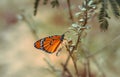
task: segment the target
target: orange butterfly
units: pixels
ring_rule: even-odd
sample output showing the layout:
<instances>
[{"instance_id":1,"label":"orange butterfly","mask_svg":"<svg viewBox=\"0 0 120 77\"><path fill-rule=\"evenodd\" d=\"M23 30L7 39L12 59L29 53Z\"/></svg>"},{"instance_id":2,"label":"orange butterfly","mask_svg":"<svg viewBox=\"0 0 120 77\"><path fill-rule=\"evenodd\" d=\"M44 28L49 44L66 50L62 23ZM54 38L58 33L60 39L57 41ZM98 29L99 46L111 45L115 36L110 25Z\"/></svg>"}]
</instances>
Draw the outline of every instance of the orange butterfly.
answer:
<instances>
[{"instance_id":1,"label":"orange butterfly","mask_svg":"<svg viewBox=\"0 0 120 77\"><path fill-rule=\"evenodd\" d=\"M43 38L35 42L34 45L35 48L40 49L49 53L54 53L59 46L62 42L64 38L64 34L62 35L56 35Z\"/></svg>"}]
</instances>

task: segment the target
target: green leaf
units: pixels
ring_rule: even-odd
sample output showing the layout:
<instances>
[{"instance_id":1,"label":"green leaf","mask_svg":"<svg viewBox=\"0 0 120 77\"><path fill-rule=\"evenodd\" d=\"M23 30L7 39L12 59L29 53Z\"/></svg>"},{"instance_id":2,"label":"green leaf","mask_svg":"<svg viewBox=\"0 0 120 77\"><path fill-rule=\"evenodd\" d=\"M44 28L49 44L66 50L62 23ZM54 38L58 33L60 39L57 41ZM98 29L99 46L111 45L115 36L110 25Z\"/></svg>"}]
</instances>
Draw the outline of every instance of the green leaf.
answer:
<instances>
[{"instance_id":1,"label":"green leaf","mask_svg":"<svg viewBox=\"0 0 120 77\"><path fill-rule=\"evenodd\" d=\"M60 6L59 5L59 4L58 0L54 0L50 2L52 3L51 4L53 8L56 7Z\"/></svg>"}]
</instances>

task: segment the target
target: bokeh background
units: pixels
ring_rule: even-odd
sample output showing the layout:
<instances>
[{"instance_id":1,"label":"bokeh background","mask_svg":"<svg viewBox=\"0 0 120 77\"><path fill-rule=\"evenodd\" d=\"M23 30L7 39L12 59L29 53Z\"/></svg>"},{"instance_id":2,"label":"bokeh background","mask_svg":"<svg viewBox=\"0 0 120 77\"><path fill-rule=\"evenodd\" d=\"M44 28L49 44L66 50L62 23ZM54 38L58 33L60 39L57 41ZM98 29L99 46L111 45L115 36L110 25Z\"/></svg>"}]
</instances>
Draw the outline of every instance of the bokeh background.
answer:
<instances>
[{"instance_id":1,"label":"bokeh background","mask_svg":"<svg viewBox=\"0 0 120 77\"><path fill-rule=\"evenodd\" d=\"M49 54L39 50L35 49L33 45L35 41L40 39L41 38L52 35L56 35L56 34L60 35L66 31L67 31L70 26L71 26L71 22L69 18L69 15L66 3L66 1L62 0L60 2L60 7L56 8L52 8L51 4L46 5L42 5L42 0L39 4L38 11L36 16L33 16L34 6L34 4L35 0L0 0L0 77L54 77L58 76L53 72L51 72L50 73L48 64L45 61L46 59L52 63L54 67L57 67L58 69L62 69L61 65L59 64L62 62L64 63L67 56L67 54L65 51L61 52L60 56L56 56L55 54ZM87 31L87 35L83 41L85 45L86 48L92 53L96 52L94 51L98 51L101 53L96 54L93 58L97 61L98 67L97 65L93 64L93 68L95 66L97 69L97 71L101 71L105 73L106 77L119 77L120 75L120 46L120 20L115 18L112 14L110 10L109 12L111 16L111 19L109 19L109 27L107 31L106 32L102 32L99 28L99 24L96 16L90 20L88 24L92 25L91 26L91 29ZM73 5L72 4L73 12L74 13L78 11L79 11L78 6L80 3L76 1L72 1ZM73 68L71 68L71 71L74 71ZM69 34L70 37L73 34Z\"/></svg>"}]
</instances>

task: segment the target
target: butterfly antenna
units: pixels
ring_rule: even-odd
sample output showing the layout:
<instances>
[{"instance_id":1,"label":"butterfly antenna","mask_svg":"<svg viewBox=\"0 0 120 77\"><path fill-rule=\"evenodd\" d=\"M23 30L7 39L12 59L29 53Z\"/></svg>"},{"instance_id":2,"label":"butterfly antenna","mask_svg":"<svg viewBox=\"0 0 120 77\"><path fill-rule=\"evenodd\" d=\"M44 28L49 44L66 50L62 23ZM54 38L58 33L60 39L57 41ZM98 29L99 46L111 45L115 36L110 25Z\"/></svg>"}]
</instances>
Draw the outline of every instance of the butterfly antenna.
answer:
<instances>
[{"instance_id":1,"label":"butterfly antenna","mask_svg":"<svg viewBox=\"0 0 120 77\"><path fill-rule=\"evenodd\" d=\"M67 31L65 32L61 35L61 41L63 41L65 34L66 33L70 31Z\"/></svg>"},{"instance_id":2,"label":"butterfly antenna","mask_svg":"<svg viewBox=\"0 0 120 77\"><path fill-rule=\"evenodd\" d=\"M65 35L67 33L71 31L67 31L62 34Z\"/></svg>"}]
</instances>

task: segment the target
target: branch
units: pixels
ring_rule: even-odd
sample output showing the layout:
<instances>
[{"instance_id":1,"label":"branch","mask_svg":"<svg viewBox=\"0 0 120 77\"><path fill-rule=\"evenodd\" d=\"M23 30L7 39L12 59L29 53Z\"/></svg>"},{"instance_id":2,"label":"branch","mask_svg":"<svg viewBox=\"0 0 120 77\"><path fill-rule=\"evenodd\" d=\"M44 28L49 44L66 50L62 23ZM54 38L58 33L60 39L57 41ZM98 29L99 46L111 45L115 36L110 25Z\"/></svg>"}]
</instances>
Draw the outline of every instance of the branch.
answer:
<instances>
[{"instance_id":1,"label":"branch","mask_svg":"<svg viewBox=\"0 0 120 77\"><path fill-rule=\"evenodd\" d=\"M71 8L70 0L67 0L67 3L69 12L70 18L73 24L74 21Z\"/></svg>"},{"instance_id":2,"label":"branch","mask_svg":"<svg viewBox=\"0 0 120 77\"><path fill-rule=\"evenodd\" d=\"M66 67L67 66L70 59L71 56L76 72L78 77L79 77L78 71L76 63L73 58L72 55L74 51L75 51L78 46L78 45L81 41L79 40L81 40L81 36L83 32L85 29L82 29L80 33L78 35L77 40L75 46L73 46L72 50L69 50L68 48L69 55L64 65ZM87 22L87 12L88 14L87 9L87 0L86 0L86 4L85 9L86 7L85 16L85 20L83 25L81 26L86 26ZM70 0L66 0L68 1L69 1ZM71 11L70 14L71 16ZM65 71L64 69L63 72ZM68 2L68 3L69 3L70 2Z\"/></svg>"},{"instance_id":3,"label":"branch","mask_svg":"<svg viewBox=\"0 0 120 77\"><path fill-rule=\"evenodd\" d=\"M65 73L66 71L69 75L69 77L73 77L71 73L70 72L67 67L66 68L62 62L61 64L62 66L65 71L62 73L64 77Z\"/></svg>"},{"instance_id":4,"label":"branch","mask_svg":"<svg viewBox=\"0 0 120 77\"><path fill-rule=\"evenodd\" d=\"M68 51L70 56L72 59L75 69L77 76L79 77L79 75L76 62L74 59L74 58L71 53L71 52L67 46L66 45L67 51Z\"/></svg>"}]
</instances>

